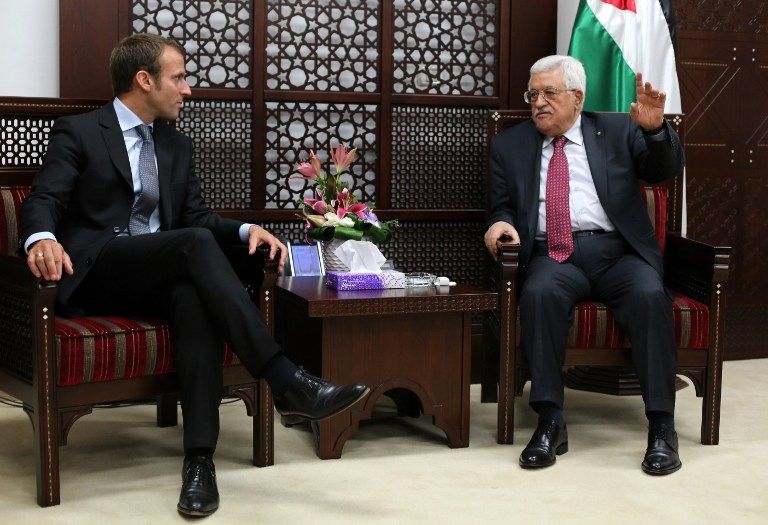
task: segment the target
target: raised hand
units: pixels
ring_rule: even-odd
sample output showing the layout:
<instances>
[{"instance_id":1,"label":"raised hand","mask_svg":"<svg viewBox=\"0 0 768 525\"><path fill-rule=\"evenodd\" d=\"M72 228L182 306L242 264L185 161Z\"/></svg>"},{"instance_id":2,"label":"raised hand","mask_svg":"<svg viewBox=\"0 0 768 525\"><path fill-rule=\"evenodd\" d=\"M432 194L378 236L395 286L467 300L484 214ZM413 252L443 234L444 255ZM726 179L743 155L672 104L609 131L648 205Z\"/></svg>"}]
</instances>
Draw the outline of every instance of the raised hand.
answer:
<instances>
[{"instance_id":1,"label":"raised hand","mask_svg":"<svg viewBox=\"0 0 768 525\"><path fill-rule=\"evenodd\" d=\"M637 102L630 103L630 116L636 123L648 131L654 130L660 128L664 121L664 110L666 98L666 93L655 89L650 82L643 82L642 77L642 73L636 73L636 94Z\"/></svg>"}]
</instances>

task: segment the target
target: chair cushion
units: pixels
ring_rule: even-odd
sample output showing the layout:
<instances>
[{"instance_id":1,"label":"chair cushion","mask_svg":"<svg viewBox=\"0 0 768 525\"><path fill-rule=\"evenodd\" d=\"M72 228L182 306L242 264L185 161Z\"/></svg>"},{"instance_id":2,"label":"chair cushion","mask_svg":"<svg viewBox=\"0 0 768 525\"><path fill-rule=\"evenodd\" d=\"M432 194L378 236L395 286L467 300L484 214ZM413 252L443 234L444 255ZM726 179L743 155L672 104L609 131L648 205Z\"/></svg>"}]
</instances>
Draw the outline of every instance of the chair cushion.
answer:
<instances>
[{"instance_id":1,"label":"chair cushion","mask_svg":"<svg viewBox=\"0 0 768 525\"><path fill-rule=\"evenodd\" d=\"M115 317L89 317L65 318L55 317L55 334L58 370L59 370L58 385L63 386L165 374L174 371L169 326L162 320ZM240 363L226 344L223 355L224 367Z\"/></svg>"},{"instance_id":2,"label":"chair cushion","mask_svg":"<svg viewBox=\"0 0 768 525\"><path fill-rule=\"evenodd\" d=\"M574 314L574 321L569 331L567 343L567 348L595 348L610 349L629 348L630 344L611 312L604 304L596 302L583 302L577 304ZM709 314L707 306L682 295L675 294L673 304L673 320L675 328L675 343L677 348L684 349L704 349L708 348L709 322ZM517 345L521 342L520 330L521 326L518 309L517 335Z\"/></svg>"},{"instance_id":3,"label":"chair cushion","mask_svg":"<svg viewBox=\"0 0 768 525\"><path fill-rule=\"evenodd\" d=\"M22 202L30 192L30 186L2 186L0 189L0 253L15 255L18 245L18 224L19 208Z\"/></svg>"}]
</instances>

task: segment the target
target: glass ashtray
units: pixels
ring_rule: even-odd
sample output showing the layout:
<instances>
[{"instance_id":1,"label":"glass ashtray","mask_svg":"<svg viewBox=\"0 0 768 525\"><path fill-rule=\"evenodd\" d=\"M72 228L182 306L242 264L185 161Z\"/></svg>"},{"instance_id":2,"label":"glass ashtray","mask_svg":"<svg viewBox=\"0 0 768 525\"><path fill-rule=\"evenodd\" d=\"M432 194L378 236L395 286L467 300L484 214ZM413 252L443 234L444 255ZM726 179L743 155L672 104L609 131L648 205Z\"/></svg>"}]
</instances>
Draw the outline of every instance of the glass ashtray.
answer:
<instances>
[{"instance_id":1,"label":"glass ashtray","mask_svg":"<svg viewBox=\"0 0 768 525\"><path fill-rule=\"evenodd\" d=\"M433 285L436 278L436 276L432 274L423 272L415 272L411 273L405 273L406 285L408 287L421 287Z\"/></svg>"}]
</instances>

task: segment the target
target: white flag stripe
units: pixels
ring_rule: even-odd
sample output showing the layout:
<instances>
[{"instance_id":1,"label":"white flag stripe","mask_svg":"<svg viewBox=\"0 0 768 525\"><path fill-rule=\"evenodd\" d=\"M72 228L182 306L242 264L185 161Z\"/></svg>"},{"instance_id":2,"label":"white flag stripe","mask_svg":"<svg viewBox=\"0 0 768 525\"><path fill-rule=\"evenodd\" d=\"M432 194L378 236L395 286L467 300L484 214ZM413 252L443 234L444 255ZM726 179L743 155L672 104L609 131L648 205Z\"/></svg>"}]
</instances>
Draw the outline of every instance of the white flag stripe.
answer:
<instances>
[{"instance_id":1,"label":"white flag stripe","mask_svg":"<svg viewBox=\"0 0 768 525\"><path fill-rule=\"evenodd\" d=\"M588 4L597 18L619 47L629 67L636 72L642 72L645 79L667 93L666 113L682 113L681 101L673 47L667 23L658 0L636 0L637 13L621 9L600 0L587 0Z\"/></svg>"}]
</instances>

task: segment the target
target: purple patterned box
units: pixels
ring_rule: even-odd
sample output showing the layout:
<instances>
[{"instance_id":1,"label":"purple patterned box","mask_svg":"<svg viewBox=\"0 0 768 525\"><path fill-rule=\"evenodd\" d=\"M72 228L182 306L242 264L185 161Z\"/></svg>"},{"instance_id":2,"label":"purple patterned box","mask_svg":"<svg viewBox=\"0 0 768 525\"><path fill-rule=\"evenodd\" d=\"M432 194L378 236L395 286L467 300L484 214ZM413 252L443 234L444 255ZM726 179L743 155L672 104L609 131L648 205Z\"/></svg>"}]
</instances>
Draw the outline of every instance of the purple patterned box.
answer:
<instances>
[{"instance_id":1,"label":"purple patterned box","mask_svg":"<svg viewBox=\"0 0 768 525\"><path fill-rule=\"evenodd\" d=\"M402 288L406 288L406 281L404 273L396 271L388 270L378 273L359 273L328 271L326 274L326 286L338 290L358 290L373 289Z\"/></svg>"}]
</instances>

